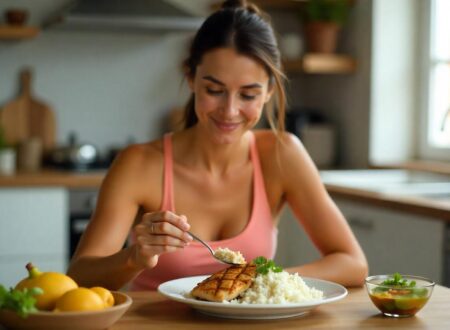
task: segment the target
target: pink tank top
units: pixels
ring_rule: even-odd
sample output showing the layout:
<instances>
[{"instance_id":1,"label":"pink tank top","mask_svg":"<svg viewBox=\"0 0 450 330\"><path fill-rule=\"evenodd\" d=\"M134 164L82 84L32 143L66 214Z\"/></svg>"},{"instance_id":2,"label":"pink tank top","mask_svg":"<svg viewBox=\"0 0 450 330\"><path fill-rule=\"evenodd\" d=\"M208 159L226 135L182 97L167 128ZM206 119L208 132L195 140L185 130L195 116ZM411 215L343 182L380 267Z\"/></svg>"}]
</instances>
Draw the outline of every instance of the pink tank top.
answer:
<instances>
[{"instance_id":1,"label":"pink tank top","mask_svg":"<svg viewBox=\"0 0 450 330\"><path fill-rule=\"evenodd\" d=\"M250 147L250 155L253 166L253 204L250 218L244 230L235 237L221 240L208 242L213 250L221 247L241 252L248 262L258 256L264 256L273 260L276 250L278 230L274 225L266 193L254 136L252 133ZM132 282L131 290L156 290L158 285L166 281L183 277L199 275L209 275L222 269L227 266L215 261L204 246L194 240L190 245L179 251L175 252L162 254L159 258L158 264L154 268L145 270ZM173 163L171 133L164 135L164 188L161 209L176 212L173 198Z\"/></svg>"}]
</instances>

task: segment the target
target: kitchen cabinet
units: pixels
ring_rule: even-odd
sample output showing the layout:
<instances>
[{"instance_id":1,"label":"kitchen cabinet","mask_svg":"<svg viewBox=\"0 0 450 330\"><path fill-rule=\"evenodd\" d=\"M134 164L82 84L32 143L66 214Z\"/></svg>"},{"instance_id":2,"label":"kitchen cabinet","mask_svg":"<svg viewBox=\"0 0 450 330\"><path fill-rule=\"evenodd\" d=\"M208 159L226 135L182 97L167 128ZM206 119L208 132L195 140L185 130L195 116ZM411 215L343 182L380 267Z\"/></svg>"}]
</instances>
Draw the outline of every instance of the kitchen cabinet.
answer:
<instances>
[{"instance_id":1,"label":"kitchen cabinet","mask_svg":"<svg viewBox=\"0 0 450 330\"><path fill-rule=\"evenodd\" d=\"M0 25L0 40L13 40L30 39L36 37L39 33L39 28L30 26L18 26Z\"/></svg>"},{"instance_id":2,"label":"kitchen cabinet","mask_svg":"<svg viewBox=\"0 0 450 330\"><path fill-rule=\"evenodd\" d=\"M320 257L320 254L314 246L289 207L285 207L282 212L280 222L278 228L278 240L277 253L275 258L275 262L285 268L314 261Z\"/></svg>"},{"instance_id":3,"label":"kitchen cabinet","mask_svg":"<svg viewBox=\"0 0 450 330\"><path fill-rule=\"evenodd\" d=\"M383 274L397 272L422 276L430 278L438 283L442 283L443 278L445 222L437 219L411 213L400 212L381 207L374 206L364 203L335 198L335 202L346 218L363 249L368 260L370 274ZM316 260L320 255L300 226L288 207L283 213L279 229L279 248L276 260L285 267L292 266Z\"/></svg>"},{"instance_id":4,"label":"kitchen cabinet","mask_svg":"<svg viewBox=\"0 0 450 330\"><path fill-rule=\"evenodd\" d=\"M14 285L20 279L26 276L25 264L31 261L43 271L52 271L65 272L67 265L68 243L68 199L67 190L63 188L1 188L0 194L0 283L8 287Z\"/></svg>"},{"instance_id":5,"label":"kitchen cabinet","mask_svg":"<svg viewBox=\"0 0 450 330\"><path fill-rule=\"evenodd\" d=\"M399 212L343 199L334 199L345 216L361 245L369 262L370 274L383 274L396 272L427 277L441 284L444 260L443 252L445 228L445 222L437 219L411 213Z\"/></svg>"}]
</instances>

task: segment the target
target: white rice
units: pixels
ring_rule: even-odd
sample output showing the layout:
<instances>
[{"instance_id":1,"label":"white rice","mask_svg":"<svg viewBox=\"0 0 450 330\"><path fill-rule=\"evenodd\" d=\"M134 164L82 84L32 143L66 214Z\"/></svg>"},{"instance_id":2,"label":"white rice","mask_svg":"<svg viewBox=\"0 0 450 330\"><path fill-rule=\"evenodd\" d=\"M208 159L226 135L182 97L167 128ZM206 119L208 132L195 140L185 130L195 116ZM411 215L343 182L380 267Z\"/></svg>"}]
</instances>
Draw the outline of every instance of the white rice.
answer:
<instances>
[{"instance_id":1,"label":"white rice","mask_svg":"<svg viewBox=\"0 0 450 330\"><path fill-rule=\"evenodd\" d=\"M242 293L240 297L230 301L230 303L239 304L282 304L297 303L314 300L319 300L323 298L323 292L312 287L313 288L308 287L303 280L297 273L291 274L285 271L276 273L271 271L267 274L258 274L254 282L251 287Z\"/></svg>"},{"instance_id":2,"label":"white rice","mask_svg":"<svg viewBox=\"0 0 450 330\"><path fill-rule=\"evenodd\" d=\"M226 262L230 262L236 264L242 264L246 263L245 259L241 253L240 251L233 251L228 248L222 248L220 247L214 251L214 255L221 260L225 261Z\"/></svg>"}]
</instances>

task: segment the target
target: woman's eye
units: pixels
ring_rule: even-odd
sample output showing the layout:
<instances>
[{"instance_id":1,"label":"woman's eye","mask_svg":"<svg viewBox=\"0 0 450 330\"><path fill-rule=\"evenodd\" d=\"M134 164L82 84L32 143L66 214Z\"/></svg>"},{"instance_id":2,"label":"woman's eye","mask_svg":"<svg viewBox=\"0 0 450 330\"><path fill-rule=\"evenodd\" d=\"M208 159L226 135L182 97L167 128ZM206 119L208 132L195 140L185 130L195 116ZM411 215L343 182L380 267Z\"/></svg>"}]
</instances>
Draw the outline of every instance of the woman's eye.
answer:
<instances>
[{"instance_id":1,"label":"woman's eye","mask_svg":"<svg viewBox=\"0 0 450 330\"><path fill-rule=\"evenodd\" d=\"M256 97L256 95L253 95L241 94L241 97L245 100L254 100Z\"/></svg>"},{"instance_id":2,"label":"woman's eye","mask_svg":"<svg viewBox=\"0 0 450 330\"><path fill-rule=\"evenodd\" d=\"M223 94L223 90L216 90L208 88L207 89L207 93L211 95L219 95Z\"/></svg>"}]
</instances>

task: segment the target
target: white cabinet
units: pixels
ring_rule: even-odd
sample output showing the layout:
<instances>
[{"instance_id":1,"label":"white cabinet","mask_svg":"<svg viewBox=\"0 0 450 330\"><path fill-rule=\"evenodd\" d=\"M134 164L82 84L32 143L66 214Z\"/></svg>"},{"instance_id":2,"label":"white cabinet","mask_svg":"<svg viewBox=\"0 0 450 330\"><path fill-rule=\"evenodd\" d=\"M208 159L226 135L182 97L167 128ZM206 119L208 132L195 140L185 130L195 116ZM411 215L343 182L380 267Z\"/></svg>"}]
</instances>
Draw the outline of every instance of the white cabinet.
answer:
<instances>
[{"instance_id":1,"label":"white cabinet","mask_svg":"<svg viewBox=\"0 0 450 330\"><path fill-rule=\"evenodd\" d=\"M444 258L443 253L445 229L445 222L437 219L411 213L400 212L367 204L340 199L334 199L345 216L359 241L365 253L369 263L369 274L383 274L396 272L427 277L442 284Z\"/></svg>"},{"instance_id":2,"label":"white cabinet","mask_svg":"<svg viewBox=\"0 0 450 330\"><path fill-rule=\"evenodd\" d=\"M410 213L400 212L364 203L351 201L344 199L334 199L336 203L345 216L364 251L368 260L370 274L383 274L397 272L405 274L421 275L432 279L438 283L442 283L444 258L443 254L445 226L444 221ZM286 208L283 213L279 229L279 243L276 261L285 267L297 265L315 260L320 255L300 226L290 210Z\"/></svg>"},{"instance_id":3,"label":"white cabinet","mask_svg":"<svg viewBox=\"0 0 450 330\"><path fill-rule=\"evenodd\" d=\"M8 287L13 285L20 279L26 276L25 264L31 261L43 271L54 271L65 272L67 264L68 230L68 200L67 191L62 188L1 188L0 193L0 283Z\"/></svg>"}]
</instances>

